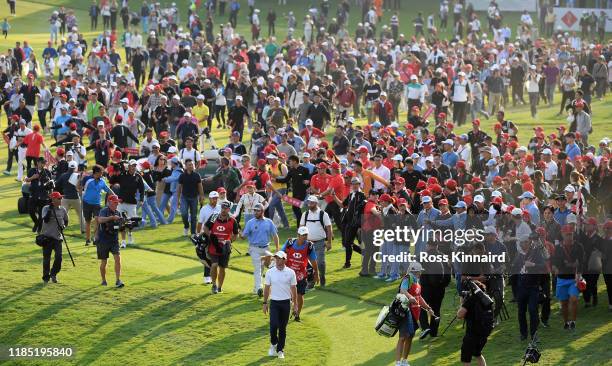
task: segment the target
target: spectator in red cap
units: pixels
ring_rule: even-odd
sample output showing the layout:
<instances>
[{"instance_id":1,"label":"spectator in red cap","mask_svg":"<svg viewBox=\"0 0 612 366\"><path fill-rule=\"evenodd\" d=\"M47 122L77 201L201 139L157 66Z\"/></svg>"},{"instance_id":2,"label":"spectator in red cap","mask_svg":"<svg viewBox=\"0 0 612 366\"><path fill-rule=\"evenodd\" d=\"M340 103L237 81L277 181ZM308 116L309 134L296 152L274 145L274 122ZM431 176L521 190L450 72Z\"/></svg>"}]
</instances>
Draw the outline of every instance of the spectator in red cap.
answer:
<instances>
[{"instance_id":1,"label":"spectator in red cap","mask_svg":"<svg viewBox=\"0 0 612 366\"><path fill-rule=\"evenodd\" d=\"M57 283L57 274L61 271L62 257L62 229L68 226L68 212L61 206L62 196L61 192L54 191L48 196L51 200L50 204L43 207L41 213L41 224L40 235L44 236L44 242L42 246L43 252L43 274L42 279L46 285L50 279L53 283ZM50 265L51 253L54 252L54 260L52 268Z\"/></svg>"}]
</instances>

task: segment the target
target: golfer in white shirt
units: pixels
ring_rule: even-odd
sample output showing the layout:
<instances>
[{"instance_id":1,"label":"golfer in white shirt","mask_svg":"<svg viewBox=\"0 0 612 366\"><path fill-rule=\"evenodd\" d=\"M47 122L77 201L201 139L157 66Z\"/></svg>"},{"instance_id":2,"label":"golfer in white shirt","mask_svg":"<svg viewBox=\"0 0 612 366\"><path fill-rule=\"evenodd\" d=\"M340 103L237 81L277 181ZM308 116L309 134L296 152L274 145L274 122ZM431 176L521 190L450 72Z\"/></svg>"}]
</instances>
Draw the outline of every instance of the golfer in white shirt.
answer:
<instances>
[{"instance_id":1,"label":"golfer in white shirt","mask_svg":"<svg viewBox=\"0 0 612 366\"><path fill-rule=\"evenodd\" d=\"M291 308L291 303L293 303L293 312L297 314L297 281L295 272L291 269L285 266L287 257L286 253L282 251L278 251L275 255L275 266L266 272L265 279L263 310L264 314L270 314L270 338L271 344L268 354L270 356L278 356L279 359L284 359L284 350L286 335L286 329L289 319ZM270 304L267 303L270 299Z\"/></svg>"}]
</instances>

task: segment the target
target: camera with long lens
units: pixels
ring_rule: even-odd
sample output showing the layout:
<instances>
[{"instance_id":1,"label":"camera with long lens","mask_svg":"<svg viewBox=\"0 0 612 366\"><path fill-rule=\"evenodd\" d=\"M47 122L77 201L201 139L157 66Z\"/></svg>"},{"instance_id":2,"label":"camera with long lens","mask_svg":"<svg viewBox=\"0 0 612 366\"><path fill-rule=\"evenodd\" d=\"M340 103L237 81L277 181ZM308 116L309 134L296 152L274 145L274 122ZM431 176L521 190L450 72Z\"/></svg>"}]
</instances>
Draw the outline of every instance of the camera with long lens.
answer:
<instances>
[{"instance_id":1,"label":"camera with long lens","mask_svg":"<svg viewBox=\"0 0 612 366\"><path fill-rule=\"evenodd\" d=\"M125 212L121 212L121 218L113 223L113 230L118 231L131 230L134 228L139 226L142 219L141 217L130 217L128 218Z\"/></svg>"},{"instance_id":2,"label":"camera with long lens","mask_svg":"<svg viewBox=\"0 0 612 366\"><path fill-rule=\"evenodd\" d=\"M481 304L484 308L488 308L492 306L494 302L489 295L486 294L474 281L470 280L466 280L462 282L462 287L463 291L461 291L461 296L465 299L474 296Z\"/></svg>"}]
</instances>

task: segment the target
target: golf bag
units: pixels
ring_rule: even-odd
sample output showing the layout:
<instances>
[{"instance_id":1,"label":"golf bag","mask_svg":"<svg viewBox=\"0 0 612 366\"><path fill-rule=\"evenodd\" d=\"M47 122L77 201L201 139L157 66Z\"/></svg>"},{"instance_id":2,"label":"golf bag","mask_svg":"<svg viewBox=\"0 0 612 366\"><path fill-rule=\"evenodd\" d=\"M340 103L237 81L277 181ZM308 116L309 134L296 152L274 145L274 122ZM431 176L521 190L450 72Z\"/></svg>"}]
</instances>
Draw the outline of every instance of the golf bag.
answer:
<instances>
[{"instance_id":1,"label":"golf bag","mask_svg":"<svg viewBox=\"0 0 612 366\"><path fill-rule=\"evenodd\" d=\"M384 306L377 319L375 326L377 333L386 337L393 337L397 332L401 323L408 315L408 300L405 295L398 294L390 306Z\"/></svg>"},{"instance_id":2,"label":"golf bag","mask_svg":"<svg viewBox=\"0 0 612 366\"><path fill-rule=\"evenodd\" d=\"M214 235L210 235L210 237L202 233L203 234L193 234L190 238L195 247L196 255L200 260L205 262L210 265L211 263L208 250L208 246L212 244L218 246L218 238Z\"/></svg>"}]
</instances>

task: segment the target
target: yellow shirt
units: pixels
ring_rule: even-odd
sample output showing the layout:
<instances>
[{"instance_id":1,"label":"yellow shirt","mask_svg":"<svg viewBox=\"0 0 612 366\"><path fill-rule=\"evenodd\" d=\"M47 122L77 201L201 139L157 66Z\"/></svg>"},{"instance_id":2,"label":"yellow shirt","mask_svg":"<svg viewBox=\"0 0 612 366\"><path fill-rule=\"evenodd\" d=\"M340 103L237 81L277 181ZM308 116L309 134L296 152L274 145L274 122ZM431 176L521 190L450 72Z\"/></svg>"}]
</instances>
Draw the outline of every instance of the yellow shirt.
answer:
<instances>
[{"instance_id":1,"label":"yellow shirt","mask_svg":"<svg viewBox=\"0 0 612 366\"><path fill-rule=\"evenodd\" d=\"M200 105L202 106L197 105L193 107L192 108L192 114L197 120L199 124L205 124L207 119L209 115L209 108L204 104Z\"/></svg>"}]
</instances>

